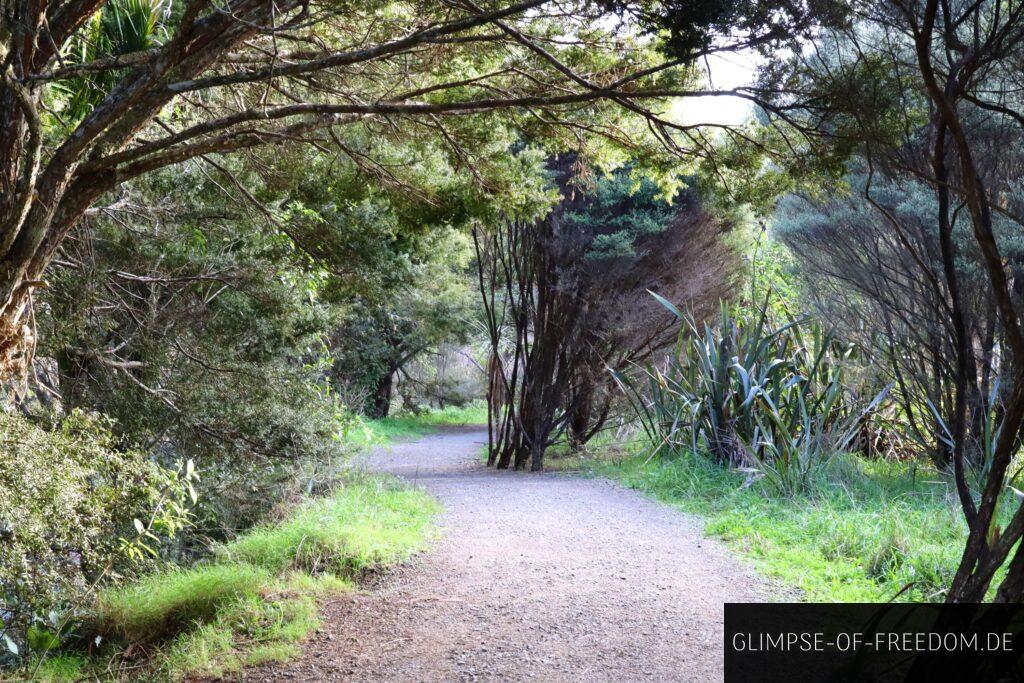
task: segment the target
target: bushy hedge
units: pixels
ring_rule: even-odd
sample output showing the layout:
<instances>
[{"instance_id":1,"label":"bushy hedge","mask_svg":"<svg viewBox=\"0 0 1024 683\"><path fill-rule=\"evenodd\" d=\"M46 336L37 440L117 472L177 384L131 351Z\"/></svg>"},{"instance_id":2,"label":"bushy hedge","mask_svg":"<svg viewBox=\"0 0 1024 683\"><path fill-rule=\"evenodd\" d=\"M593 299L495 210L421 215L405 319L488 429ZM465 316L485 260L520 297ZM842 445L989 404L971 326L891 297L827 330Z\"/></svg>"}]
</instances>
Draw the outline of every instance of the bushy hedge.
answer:
<instances>
[{"instance_id":1,"label":"bushy hedge","mask_svg":"<svg viewBox=\"0 0 1024 683\"><path fill-rule=\"evenodd\" d=\"M122 573L145 555L156 555L156 545L184 524L192 474L190 467L180 472L161 467L136 450L120 450L105 420L76 411L51 428L44 428L18 415L0 413L0 441L3 445L0 473L0 660L27 656L28 650L53 647L63 635L62 626L73 621L68 617L98 583Z\"/></svg>"}]
</instances>

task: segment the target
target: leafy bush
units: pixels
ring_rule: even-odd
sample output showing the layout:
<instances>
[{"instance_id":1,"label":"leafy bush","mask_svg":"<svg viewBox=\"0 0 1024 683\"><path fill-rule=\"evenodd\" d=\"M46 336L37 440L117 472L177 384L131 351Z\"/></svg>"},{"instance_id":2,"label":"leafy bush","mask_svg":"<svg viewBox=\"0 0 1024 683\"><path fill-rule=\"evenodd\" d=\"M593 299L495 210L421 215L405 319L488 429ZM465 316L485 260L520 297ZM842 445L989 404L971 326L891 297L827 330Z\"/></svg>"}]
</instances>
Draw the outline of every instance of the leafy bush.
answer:
<instances>
[{"instance_id":1,"label":"leafy bush","mask_svg":"<svg viewBox=\"0 0 1024 683\"><path fill-rule=\"evenodd\" d=\"M53 359L53 383L65 407L82 407L108 415L122 444L156 454L161 462L191 458L202 472L194 533L180 534L173 560L187 562L205 551L209 538L223 540L263 519L275 503L302 493L297 470L315 463L338 461L350 452L338 438L344 407L325 388L328 363L322 341L339 316L337 306L325 301L317 274L284 235L254 232L246 219L225 208L221 185L201 173L168 171L125 188L127 200L141 209L129 228L118 217L97 217L88 242L70 246L67 258L91 267L55 269L40 297L38 358ZM168 197L189 197L186 203L148 213ZM244 169L232 164L231 169L244 177Z\"/></svg>"},{"instance_id":2,"label":"leafy bush","mask_svg":"<svg viewBox=\"0 0 1024 683\"><path fill-rule=\"evenodd\" d=\"M190 467L185 475L159 466L135 450L119 450L105 421L77 411L49 431L21 417L0 412L0 438L4 445L4 457L0 459L0 592L0 633L10 657L56 646L61 626L68 621L67 616L95 584L125 569L146 554L155 554L155 545L184 525L192 475Z\"/></svg>"},{"instance_id":3,"label":"leafy bush","mask_svg":"<svg viewBox=\"0 0 1024 683\"><path fill-rule=\"evenodd\" d=\"M754 315L736 316L723 303L717 326L699 325L688 318L678 346L665 371L649 366L642 375L647 382L640 382L620 372L617 376L631 401L655 452L677 453L683 450L708 453L719 463L738 465L767 479L778 492L789 496L806 489L815 470L855 441L866 417L878 407L887 389L864 405L843 382L843 361L853 350L842 348L820 325L793 320L775 328L769 321L768 298ZM685 317L667 301L662 302L680 317Z\"/></svg>"}]
</instances>

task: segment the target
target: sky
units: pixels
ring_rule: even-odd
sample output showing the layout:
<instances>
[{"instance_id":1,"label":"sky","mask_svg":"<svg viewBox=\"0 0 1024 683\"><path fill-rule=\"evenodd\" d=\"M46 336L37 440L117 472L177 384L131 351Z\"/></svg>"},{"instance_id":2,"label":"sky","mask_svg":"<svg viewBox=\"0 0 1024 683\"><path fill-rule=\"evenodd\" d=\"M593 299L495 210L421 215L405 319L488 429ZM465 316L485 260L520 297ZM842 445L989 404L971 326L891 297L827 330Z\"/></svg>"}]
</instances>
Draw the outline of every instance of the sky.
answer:
<instances>
[{"instance_id":1,"label":"sky","mask_svg":"<svg viewBox=\"0 0 1024 683\"><path fill-rule=\"evenodd\" d=\"M723 124L740 124L750 115L752 107L749 101L733 97L695 97L679 99L672 107L672 117L686 124L706 123ZM707 60L710 71L710 89L728 89L750 84L753 78L756 66L755 53L748 52L708 56Z\"/></svg>"}]
</instances>

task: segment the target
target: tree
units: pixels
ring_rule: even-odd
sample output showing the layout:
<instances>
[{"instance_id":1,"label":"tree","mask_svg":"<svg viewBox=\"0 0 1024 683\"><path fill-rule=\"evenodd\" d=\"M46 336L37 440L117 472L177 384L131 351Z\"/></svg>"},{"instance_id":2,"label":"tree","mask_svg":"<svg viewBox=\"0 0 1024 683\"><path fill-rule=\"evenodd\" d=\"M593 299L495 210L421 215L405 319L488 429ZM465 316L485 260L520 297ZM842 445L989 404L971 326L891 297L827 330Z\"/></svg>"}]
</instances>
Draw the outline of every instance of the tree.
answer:
<instances>
[{"instance_id":1,"label":"tree","mask_svg":"<svg viewBox=\"0 0 1024 683\"><path fill-rule=\"evenodd\" d=\"M1004 8L997 2L983 2L955 9L937 0L927 0L921 5L897 5L911 33L917 67L933 110L932 172L939 205L937 213L957 344L957 404L953 427L954 463L961 500L970 531L964 554L947 598L951 602L981 602L997 570L1010 558L1007 574L995 595L998 602L1024 602L1024 549L1018 543L1024 533L1024 505L1019 505L1009 525L1001 534L995 519L1011 461L1019 445L1024 417L1024 334L1019 309L1015 304L1011 283L1014 273L1009 273L994 228L993 206L999 206L998 187L983 175L979 161L980 148L969 132L969 120L965 108L972 104L1011 124L1024 125L1024 104L1015 93L1024 57L1024 6L1014 5ZM1005 333L1008 355L1005 376L1011 388L979 502L966 491L963 472L963 437L967 396L966 378L972 357L952 236L953 184L957 187L956 195L966 206L993 300Z\"/></svg>"},{"instance_id":2,"label":"tree","mask_svg":"<svg viewBox=\"0 0 1024 683\"><path fill-rule=\"evenodd\" d=\"M1024 549L1018 544L1024 531L1024 507L1006 499L1010 463L1019 448L1024 417L1024 338L1019 301L1020 274L998 236L996 215L1023 224L1011 190L1020 175L1016 168L1000 168L988 130L997 129L1019 137L1024 120L1024 104L1019 97L1021 66L1024 61L1024 5L984 1L963 5L934 0L891 0L885 3L840 2L836 5L851 17L846 26L822 35L832 49L826 58L819 50L798 54L789 67L777 63L763 85L780 93L774 103L793 112L792 129L832 146L838 158L857 152L869 165L865 199L886 216L891 232L912 257L919 254L902 229L875 200L871 178L880 164L925 182L934 192L940 270L932 270L924 258L921 265L953 334L953 404L949 422L952 467L958 495L970 532L962 558L946 599L951 602L978 602L986 597L996 572L1005 565L1006 575L995 594L995 600L1018 602L1024 599ZM991 437L979 496L967 482L965 445L972 388L969 381L978 361L967 300L964 260L953 229L962 213L978 257L980 281L997 317L1000 355L992 364L1003 388L998 423ZM1011 521L1002 529L996 519L1004 505L1013 508Z\"/></svg>"},{"instance_id":3,"label":"tree","mask_svg":"<svg viewBox=\"0 0 1024 683\"><path fill-rule=\"evenodd\" d=\"M546 201L536 151L500 155L474 171L454 168L440 145L414 140L398 146L345 138L353 153L373 143L378 159L390 169L387 183L346 155L292 147L210 162L198 158L123 185L116 203L84 218L71 233L49 275L49 286L37 293L39 333L33 395L48 400L58 421L72 408L98 411L112 418L118 437L166 462L188 456L203 470L200 505L205 531L242 528L260 517L275 498L266 492L288 486L297 467L339 460L348 448L343 436L352 414L328 381L335 360L356 359L353 376L376 384L381 376L368 373L382 357L377 327L359 337L354 324L365 311L384 311L402 321L404 341L420 346L465 329L470 280L464 273L470 253L465 226ZM497 130L487 142L497 150L509 141ZM22 399L21 408L39 416L37 402Z\"/></svg>"},{"instance_id":4,"label":"tree","mask_svg":"<svg viewBox=\"0 0 1024 683\"><path fill-rule=\"evenodd\" d=\"M587 187L573 177L573 158L552 163L564 200L543 220L510 224L477 242L481 287L491 341L489 411L491 430L489 464L502 467L542 469L545 450L565 432L575 448L583 445L604 426L614 399L612 374L646 360L673 342L679 322L648 294L651 289L701 315L730 291L737 263L722 241L723 226L703 211L694 193L679 193L670 205L647 178L634 179L624 169Z\"/></svg>"},{"instance_id":5,"label":"tree","mask_svg":"<svg viewBox=\"0 0 1024 683\"><path fill-rule=\"evenodd\" d=\"M332 337L333 362L331 376L333 382L344 387L347 393L364 397L364 412L372 418L388 417L397 377L413 361L445 342L460 343L467 339L473 318L471 289L468 268L471 251L464 233L446 231L426 241L416 262L411 264L405 280L377 299L361 300L347 313L343 324L334 330Z\"/></svg>"},{"instance_id":6,"label":"tree","mask_svg":"<svg viewBox=\"0 0 1024 683\"><path fill-rule=\"evenodd\" d=\"M581 447L604 427L616 395L611 374L644 362L676 340L677 322L650 296L650 291L685 304L693 315L700 319L731 293L738 268L734 253L725 245L724 234L729 228L728 221L711 218L694 190L678 190L669 204L649 178L632 176L626 168L570 191L571 198L560 207L566 227L566 239L571 243L560 256L558 268L578 270L577 298L584 311L583 319L585 359L576 370L577 378L566 395L567 433L571 446Z\"/></svg>"},{"instance_id":7,"label":"tree","mask_svg":"<svg viewBox=\"0 0 1024 683\"><path fill-rule=\"evenodd\" d=\"M608 0L601 2L537 0L475 3L471 0L319 4L296 0L271 3L235 0L223 6L206 0L136 3L95 0L5 0L0 15L0 352L6 374L18 366L29 343L32 297L71 231L107 194L132 179L187 160L299 141L336 148L371 168L376 160L351 150L336 134L342 130L387 139L413 131L432 133L468 164L474 140L495 124L481 114L505 111L506 122L528 133L574 141L594 133L624 148L638 146L619 113L598 113L606 102L636 118L679 153L708 149L698 131L673 123L643 104L669 96L701 93L686 66L705 54L749 46L765 48L786 40L809 23L807 7L789 1L705 3ZM98 11L101 30L131 25L132 38L90 43ZM653 35L667 28L669 56L659 60ZM599 19L613 13L642 30L638 32Z\"/></svg>"},{"instance_id":8,"label":"tree","mask_svg":"<svg viewBox=\"0 0 1024 683\"><path fill-rule=\"evenodd\" d=\"M35 417L61 422L74 410L94 411L108 417L119 441L164 464L191 458L202 471L197 511L202 535L216 537L256 522L275 500L266 493L286 487L298 464L327 462L345 454L337 435L346 417L320 384L324 338L338 321L338 309L326 295L323 278L284 234L249 229L255 217L225 196L215 180L193 167L152 175L125 188L124 207L90 218L72 233L50 275L50 286L38 294L39 341L33 379L39 395L52 396L54 410L44 414L30 401L21 406ZM198 533L187 532L178 539L188 547L206 547Z\"/></svg>"},{"instance_id":9,"label":"tree","mask_svg":"<svg viewBox=\"0 0 1024 683\"><path fill-rule=\"evenodd\" d=\"M809 302L822 319L833 321L843 338L857 342L883 363L879 379L893 383L902 422L938 468L950 466L953 450L946 431L954 419L956 398L955 330L944 304L949 298L943 275L934 190L928 185L903 176L874 178L871 193L874 206L863 199L867 178L863 172L846 177L850 193L819 198L791 196L782 203L774 224L775 232L795 253ZM966 462L978 471L984 465L988 426L1003 404L996 359L1004 356L1003 341L996 313L989 298L980 255L972 239L966 215L962 212L953 217L953 238L958 256L958 273L964 285L963 303L968 332L976 357L967 374L968 418L964 434ZM1009 263L1022 263L1021 243L1013 234L1020 228L1008 219L997 220L997 234Z\"/></svg>"}]
</instances>

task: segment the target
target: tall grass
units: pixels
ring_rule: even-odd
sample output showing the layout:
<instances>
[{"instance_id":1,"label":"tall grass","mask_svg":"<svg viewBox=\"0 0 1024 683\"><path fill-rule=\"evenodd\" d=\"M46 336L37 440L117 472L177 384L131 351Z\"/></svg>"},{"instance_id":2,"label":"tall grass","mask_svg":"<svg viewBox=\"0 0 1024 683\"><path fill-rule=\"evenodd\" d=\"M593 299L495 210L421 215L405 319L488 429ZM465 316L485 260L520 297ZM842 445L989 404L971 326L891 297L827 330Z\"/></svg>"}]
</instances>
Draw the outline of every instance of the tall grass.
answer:
<instances>
[{"instance_id":1,"label":"tall grass","mask_svg":"<svg viewBox=\"0 0 1024 683\"><path fill-rule=\"evenodd\" d=\"M345 494L310 502L299 508L283 522L256 528L223 547L222 554L233 561L249 563L279 573L291 569L300 569L314 575L328 573L350 576L361 574L382 564L405 560L428 537L431 518L438 510L438 504L423 492L409 489L395 482L373 478L366 483L346 486Z\"/></svg>"},{"instance_id":2,"label":"tall grass","mask_svg":"<svg viewBox=\"0 0 1024 683\"><path fill-rule=\"evenodd\" d=\"M230 563L208 565L186 570L179 569L150 575L123 587L101 591L97 598L93 619L96 634L118 643L152 642L189 628L193 625L213 620L220 608L227 603L255 596L273 580L269 571L248 564Z\"/></svg>"}]
</instances>

